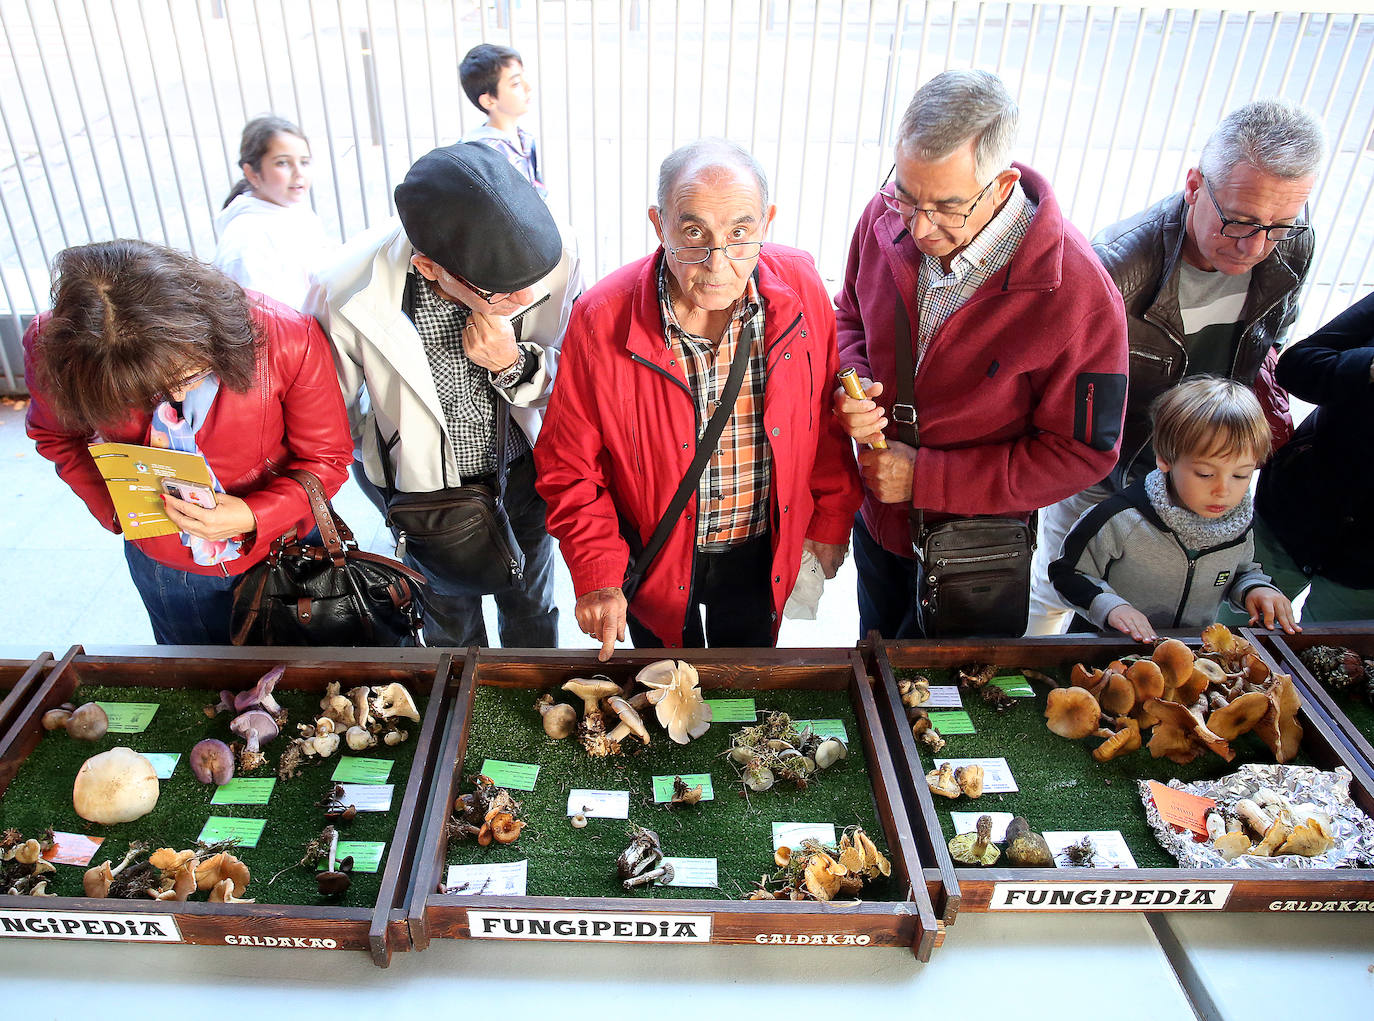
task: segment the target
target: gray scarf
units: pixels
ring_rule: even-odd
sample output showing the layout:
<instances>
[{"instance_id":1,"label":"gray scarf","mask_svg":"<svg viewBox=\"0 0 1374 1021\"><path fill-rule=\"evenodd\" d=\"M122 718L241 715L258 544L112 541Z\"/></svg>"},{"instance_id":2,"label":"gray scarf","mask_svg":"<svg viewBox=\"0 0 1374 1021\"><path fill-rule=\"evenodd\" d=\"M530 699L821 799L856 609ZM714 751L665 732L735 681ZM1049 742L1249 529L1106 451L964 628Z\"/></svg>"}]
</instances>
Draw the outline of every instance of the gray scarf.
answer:
<instances>
[{"instance_id":1,"label":"gray scarf","mask_svg":"<svg viewBox=\"0 0 1374 1021\"><path fill-rule=\"evenodd\" d=\"M1195 552L1226 543L1239 537L1250 527L1253 514L1252 497L1248 491L1237 506L1223 516L1213 519L1205 518L1174 503L1168 490L1166 474L1155 468L1145 478L1145 490L1151 504L1158 515L1189 551Z\"/></svg>"}]
</instances>

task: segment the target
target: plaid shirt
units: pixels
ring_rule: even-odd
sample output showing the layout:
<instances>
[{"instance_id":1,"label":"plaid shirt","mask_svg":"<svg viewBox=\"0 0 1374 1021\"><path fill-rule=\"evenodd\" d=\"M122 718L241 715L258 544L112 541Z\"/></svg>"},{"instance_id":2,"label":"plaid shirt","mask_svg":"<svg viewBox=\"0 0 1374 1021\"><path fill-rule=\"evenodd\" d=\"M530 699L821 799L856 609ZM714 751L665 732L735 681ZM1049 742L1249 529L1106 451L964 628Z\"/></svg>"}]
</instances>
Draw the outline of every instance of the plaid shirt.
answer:
<instances>
[{"instance_id":1,"label":"plaid shirt","mask_svg":"<svg viewBox=\"0 0 1374 1021\"><path fill-rule=\"evenodd\" d=\"M696 406L699 439L704 431L728 379L731 364L740 343L750 344L750 355L733 412L698 484L697 548L703 552L719 552L766 533L773 459L763 425L763 406L766 371L763 304L752 276L718 344L683 330L673 310L666 266L660 261L658 293L666 343L682 363Z\"/></svg>"},{"instance_id":2,"label":"plaid shirt","mask_svg":"<svg viewBox=\"0 0 1374 1021\"><path fill-rule=\"evenodd\" d=\"M1006 266L1024 238L1036 211L1035 207L1017 181L1002 208L952 261L950 271L946 274L938 258L922 254L918 275L917 298L919 321L917 325L918 339L915 362L918 371L931 340L947 319L974 294L981 285Z\"/></svg>"}]
</instances>

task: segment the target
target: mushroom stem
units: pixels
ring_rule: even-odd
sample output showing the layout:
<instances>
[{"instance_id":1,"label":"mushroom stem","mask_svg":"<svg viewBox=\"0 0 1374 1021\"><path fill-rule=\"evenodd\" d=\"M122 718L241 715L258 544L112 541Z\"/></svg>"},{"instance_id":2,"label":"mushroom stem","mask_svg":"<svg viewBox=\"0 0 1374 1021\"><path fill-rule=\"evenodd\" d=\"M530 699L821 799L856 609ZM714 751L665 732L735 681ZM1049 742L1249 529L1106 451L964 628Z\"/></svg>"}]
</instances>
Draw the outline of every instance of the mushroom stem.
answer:
<instances>
[{"instance_id":1,"label":"mushroom stem","mask_svg":"<svg viewBox=\"0 0 1374 1021\"><path fill-rule=\"evenodd\" d=\"M117 876L145 849L145 845L141 843L132 843L124 858L118 866L112 869L111 876Z\"/></svg>"},{"instance_id":2,"label":"mushroom stem","mask_svg":"<svg viewBox=\"0 0 1374 1021\"><path fill-rule=\"evenodd\" d=\"M648 884L659 879L664 884L671 882L674 877L674 870L672 865L668 863L662 863L659 867L624 880L623 885L625 889L632 889L639 886Z\"/></svg>"},{"instance_id":3,"label":"mushroom stem","mask_svg":"<svg viewBox=\"0 0 1374 1021\"><path fill-rule=\"evenodd\" d=\"M337 830L332 830L327 858L327 866L326 871L331 873L335 871L337 847L338 843L338 834Z\"/></svg>"}]
</instances>

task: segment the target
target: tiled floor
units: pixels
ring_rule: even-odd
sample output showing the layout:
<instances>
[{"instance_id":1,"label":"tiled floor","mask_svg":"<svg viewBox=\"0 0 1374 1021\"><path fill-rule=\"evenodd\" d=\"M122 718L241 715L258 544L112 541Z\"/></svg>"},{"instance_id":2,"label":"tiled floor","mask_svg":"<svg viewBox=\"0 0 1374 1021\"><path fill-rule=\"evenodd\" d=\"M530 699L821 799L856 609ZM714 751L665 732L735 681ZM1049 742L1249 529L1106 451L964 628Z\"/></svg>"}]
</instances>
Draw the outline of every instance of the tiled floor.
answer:
<instances>
[{"instance_id":1,"label":"tiled floor","mask_svg":"<svg viewBox=\"0 0 1374 1021\"><path fill-rule=\"evenodd\" d=\"M23 430L24 409L8 399L0 405L0 647L61 652L76 642L91 646L152 643L151 628L125 566L120 538L104 530L54 472L52 464L39 456ZM848 561L838 577L826 586L818 621L785 621L780 644L797 647L851 645L858 636L854 567ZM377 512L351 479L333 502L365 547L388 553L390 537ZM579 649L592 644L578 629L570 612L575 600L568 571L559 560L555 593L560 609L560 645ZM488 599L488 633L496 640L494 609Z\"/></svg>"}]
</instances>

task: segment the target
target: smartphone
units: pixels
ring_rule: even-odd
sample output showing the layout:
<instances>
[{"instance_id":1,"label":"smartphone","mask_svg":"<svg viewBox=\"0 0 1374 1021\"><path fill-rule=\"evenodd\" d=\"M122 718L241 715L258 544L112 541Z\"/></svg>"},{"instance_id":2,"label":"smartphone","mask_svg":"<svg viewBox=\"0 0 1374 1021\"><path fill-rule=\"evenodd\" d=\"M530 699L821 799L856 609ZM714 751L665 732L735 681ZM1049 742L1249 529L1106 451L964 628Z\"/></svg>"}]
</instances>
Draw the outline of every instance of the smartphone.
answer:
<instances>
[{"instance_id":1,"label":"smartphone","mask_svg":"<svg viewBox=\"0 0 1374 1021\"><path fill-rule=\"evenodd\" d=\"M213 490L207 485L174 478L162 478L161 487L164 493L174 498L195 504L206 509L211 509L215 507L216 503Z\"/></svg>"}]
</instances>

